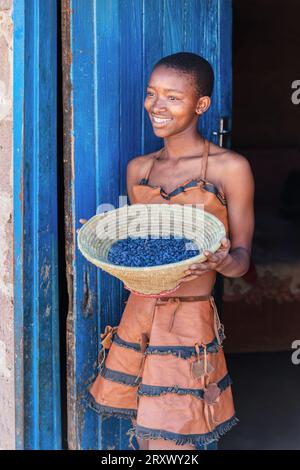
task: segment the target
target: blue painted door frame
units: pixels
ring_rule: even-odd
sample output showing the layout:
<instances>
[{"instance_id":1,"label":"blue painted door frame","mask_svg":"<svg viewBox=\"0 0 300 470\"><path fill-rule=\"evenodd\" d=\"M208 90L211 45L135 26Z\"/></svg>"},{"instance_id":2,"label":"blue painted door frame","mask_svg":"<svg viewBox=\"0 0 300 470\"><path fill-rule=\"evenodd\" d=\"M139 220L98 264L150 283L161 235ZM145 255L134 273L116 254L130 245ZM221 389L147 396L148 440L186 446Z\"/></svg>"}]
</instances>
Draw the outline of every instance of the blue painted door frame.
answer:
<instances>
[{"instance_id":1,"label":"blue painted door frame","mask_svg":"<svg viewBox=\"0 0 300 470\"><path fill-rule=\"evenodd\" d=\"M63 0L63 37L65 137L65 160L67 266L68 286L70 303L67 326L68 334L68 418L69 432L68 441L71 449L128 449L128 439L126 431L130 425L129 421L112 418L104 420L85 408L82 399L87 386L95 377L100 334L107 324L118 325L128 294L118 280L99 270L85 260L78 251L76 240L76 229L80 227L79 219L92 217L102 204L107 204L106 208L117 207L127 202L119 200L119 195L126 196L126 166L129 159L159 148L163 143L153 135L149 120L143 108L145 87L153 64L164 55L180 51L191 51L201 54L212 63L217 78L211 108L200 122L201 132L212 141L218 141L213 132L219 128L219 121L222 116L231 117L231 0Z\"/></svg>"},{"instance_id":2,"label":"blue painted door frame","mask_svg":"<svg viewBox=\"0 0 300 470\"><path fill-rule=\"evenodd\" d=\"M58 307L57 226L57 181L56 122L57 116L56 105L57 85L56 81L57 23L57 5L55 0L13 0L13 22L14 26L13 41L14 70L13 85L13 129L14 245L15 380L16 414L16 449L61 449L60 372Z\"/></svg>"}]
</instances>

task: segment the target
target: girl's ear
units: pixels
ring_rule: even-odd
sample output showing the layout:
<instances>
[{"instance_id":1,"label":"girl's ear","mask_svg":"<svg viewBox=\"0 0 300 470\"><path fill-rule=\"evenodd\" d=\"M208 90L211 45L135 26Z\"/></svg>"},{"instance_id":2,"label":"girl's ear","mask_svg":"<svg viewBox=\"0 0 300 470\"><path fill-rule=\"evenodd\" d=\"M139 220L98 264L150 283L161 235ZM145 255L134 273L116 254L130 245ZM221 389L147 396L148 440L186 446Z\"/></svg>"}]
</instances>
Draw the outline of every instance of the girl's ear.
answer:
<instances>
[{"instance_id":1,"label":"girl's ear","mask_svg":"<svg viewBox=\"0 0 300 470\"><path fill-rule=\"evenodd\" d=\"M206 96L203 96L198 99L198 100L196 108L196 114L200 115L204 113L209 109L211 102L211 101L210 97Z\"/></svg>"}]
</instances>

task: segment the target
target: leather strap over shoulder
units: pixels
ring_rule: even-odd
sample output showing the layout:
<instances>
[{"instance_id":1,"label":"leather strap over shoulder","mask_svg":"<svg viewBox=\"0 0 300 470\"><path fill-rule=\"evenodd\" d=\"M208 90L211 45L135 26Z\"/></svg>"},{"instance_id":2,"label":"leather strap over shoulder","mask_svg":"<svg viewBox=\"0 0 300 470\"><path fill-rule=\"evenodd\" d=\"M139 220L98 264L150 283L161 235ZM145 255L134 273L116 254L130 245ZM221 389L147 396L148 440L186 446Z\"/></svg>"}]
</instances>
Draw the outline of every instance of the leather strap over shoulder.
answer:
<instances>
[{"instance_id":1,"label":"leather strap over shoulder","mask_svg":"<svg viewBox=\"0 0 300 470\"><path fill-rule=\"evenodd\" d=\"M201 172L201 179L204 179L205 181L206 175L207 166L209 151L210 143L206 138L204 141L204 148L202 161Z\"/></svg>"}]
</instances>

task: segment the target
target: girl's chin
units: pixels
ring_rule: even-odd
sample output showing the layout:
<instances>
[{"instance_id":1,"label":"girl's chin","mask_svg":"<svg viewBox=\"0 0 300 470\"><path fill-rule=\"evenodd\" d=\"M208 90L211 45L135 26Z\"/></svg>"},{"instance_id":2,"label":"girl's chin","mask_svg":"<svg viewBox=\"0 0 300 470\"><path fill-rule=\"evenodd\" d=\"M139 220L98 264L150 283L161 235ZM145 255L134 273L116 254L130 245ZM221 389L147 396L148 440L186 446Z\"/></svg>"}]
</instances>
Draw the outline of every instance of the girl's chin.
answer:
<instances>
[{"instance_id":1,"label":"girl's chin","mask_svg":"<svg viewBox=\"0 0 300 470\"><path fill-rule=\"evenodd\" d=\"M168 130L170 129L162 128L152 127L153 131L155 135L162 138L170 136L177 133L176 132L175 130L175 133L173 129L173 131Z\"/></svg>"},{"instance_id":2,"label":"girl's chin","mask_svg":"<svg viewBox=\"0 0 300 470\"><path fill-rule=\"evenodd\" d=\"M169 135L169 133L164 129L158 129L153 127L153 131L156 136L163 137Z\"/></svg>"}]
</instances>

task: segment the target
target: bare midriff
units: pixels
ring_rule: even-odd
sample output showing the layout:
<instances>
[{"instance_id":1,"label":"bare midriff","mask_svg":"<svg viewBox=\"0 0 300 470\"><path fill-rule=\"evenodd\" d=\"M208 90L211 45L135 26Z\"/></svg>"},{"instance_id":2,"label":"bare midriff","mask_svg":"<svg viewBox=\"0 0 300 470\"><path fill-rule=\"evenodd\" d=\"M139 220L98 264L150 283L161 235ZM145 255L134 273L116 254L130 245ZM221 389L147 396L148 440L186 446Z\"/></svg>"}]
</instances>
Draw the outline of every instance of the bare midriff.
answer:
<instances>
[{"instance_id":1,"label":"bare midriff","mask_svg":"<svg viewBox=\"0 0 300 470\"><path fill-rule=\"evenodd\" d=\"M216 277L216 271L211 271L202 275L198 278L187 282L182 283L180 287L173 292L165 295L169 297L186 296L191 296L210 295L214 286Z\"/></svg>"}]
</instances>

